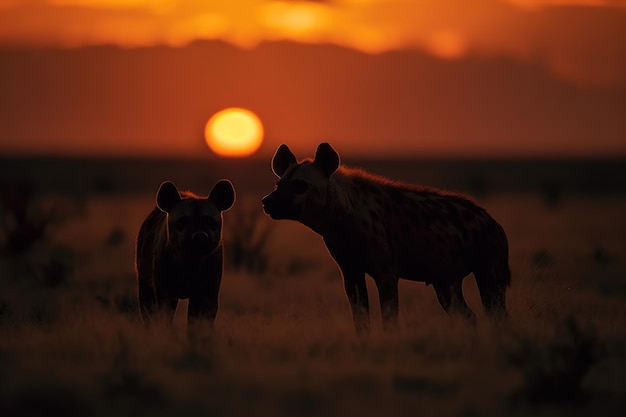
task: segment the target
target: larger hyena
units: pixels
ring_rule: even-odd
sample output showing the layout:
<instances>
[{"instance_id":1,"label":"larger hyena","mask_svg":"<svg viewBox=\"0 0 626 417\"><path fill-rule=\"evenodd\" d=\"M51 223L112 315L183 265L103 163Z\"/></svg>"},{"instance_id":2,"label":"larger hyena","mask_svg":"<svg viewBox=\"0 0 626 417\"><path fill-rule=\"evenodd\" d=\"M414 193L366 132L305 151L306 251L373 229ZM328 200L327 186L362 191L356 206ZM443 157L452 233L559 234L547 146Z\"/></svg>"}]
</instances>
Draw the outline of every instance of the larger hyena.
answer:
<instances>
[{"instance_id":1,"label":"larger hyena","mask_svg":"<svg viewBox=\"0 0 626 417\"><path fill-rule=\"evenodd\" d=\"M223 250L221 237L222 225L222 213L233 205L235 198L234 188L229 180L220 180L214 186L208 197L200 197L188 191L180 192L172 182L163 182L157 193L156 206L142 224L137 238L136 251L136 266L140 312L146 326L154 314L162 311L171 321L179 299L189 299L188 310L189 324L201 317L212 323L216 317L223 265Z\"/></svg>"},{"instance_id":2,"label":"larger hyena","mask_svg":"<svg viewBox=\"0 0 626 417\"><path fill-rule=\"evenodd\" d=\"M510 281L507 238L503 229L486 211L464 196L417 185L394 182L362 171L341 166L338 154L327 142L318 146L314 159L305 159L299 162L285 144L279 147L272 161L272 170L280 178L273 192L262 199L264 210L274 219L289 219L299 221L321 235L329 251L341 270L357 333L369 332L369 309L365 273L373 278L378 290L384 328L389 329L398 321L398 279L403 278L433 284L440 305L449 313L459 313L474 322L475 316L466 303L462 293L462 281L470 272L474 274L486 313L492 316L506 317L505 293Z\"/></svg>"}]
</instances>

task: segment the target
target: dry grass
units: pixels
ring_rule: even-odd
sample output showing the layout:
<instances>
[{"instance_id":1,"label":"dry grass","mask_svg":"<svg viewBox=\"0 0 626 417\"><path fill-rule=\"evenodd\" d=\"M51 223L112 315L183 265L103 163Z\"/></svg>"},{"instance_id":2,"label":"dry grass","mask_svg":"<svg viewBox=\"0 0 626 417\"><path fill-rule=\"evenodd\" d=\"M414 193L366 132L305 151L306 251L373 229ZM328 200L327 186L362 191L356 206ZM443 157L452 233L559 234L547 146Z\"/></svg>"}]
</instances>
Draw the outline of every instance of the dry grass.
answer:
<instances>
[{"instance_id":1,"label":"dry grass","mask_svg":"<svg viewBox=\"0 0 626 417\"><path fill-rule=\"evenodd\" d=\"M483 316L473 279L464 282L469 304L480 316L475 329L441 312L431 288L414 282L401 282L401 328L394 334L382 333L375 288L369 283L374 329L371 337L359 339L354 334L339 274L319 238L303 227L289 222L275 223L265 250L270 254L266 270L259 274L231 267L226 270L220 297L221 303L214 333L201 328L186 333L184 315L186 302L180 303L174 324L144 329L137 319L132 261L134 233L153 203L150 197L88 199L84 216L72 220L42 252L49 253L59 246L72 249L72 267L63 286L16 281L14 259L4 257L2 265L3 282L0 297L0 414L5 415L129 415L374 415L480 416L523 415L615 415L624 408L626 353L625 259L625 224L619 222L626 206L624 201L562 201L557 210L545 206L532 197L509 196L485 201L509 232L513 281L508 300L512 317L508 323L489 323ZM226 213L226 222L235 215Z\"/></svg>"}]
</instances>

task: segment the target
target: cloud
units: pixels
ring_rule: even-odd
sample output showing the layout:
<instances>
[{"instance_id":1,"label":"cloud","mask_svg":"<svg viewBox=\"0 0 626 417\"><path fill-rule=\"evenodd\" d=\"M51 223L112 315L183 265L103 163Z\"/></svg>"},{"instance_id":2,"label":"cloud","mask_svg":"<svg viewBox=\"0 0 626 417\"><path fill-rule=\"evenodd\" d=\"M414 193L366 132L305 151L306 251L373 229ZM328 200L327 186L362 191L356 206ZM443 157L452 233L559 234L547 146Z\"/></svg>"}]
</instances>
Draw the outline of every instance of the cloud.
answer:
<instances>
[{"instance_id":1,"label":"cloud","mask_svg":"<svg viewBox=\"0 0 626 417\"><path fill-rule=\"evenodd\" d=\"M470 55L489 56L506 56L544 66L556 75L578 83L600 85L626 85L626 0L426 0L418 2L382 0L286 1L251 0L212 1L200 0L67 0L28 1L0 0L0 43L11 45L49 45L72 47L99 44L115 44L126 47L161 45L181 46L200 39L219 39L246 48L256 47L260 42L279 40L313 43L330 43L371 53L402 49L421 49L444 59L454 59Z\"/></svg>"},{"instance_id":2,"label":"cloud","mask_svg":"<svg viewBox=\"0 0 626 417\"><path fill-rule=\"evenodd\" d=\"M615 6L619 6L626 7L626 1L622 0L506 0L510 3L521 7L533 9L554 6L587 6L592 7Z\"/></svg>"},{"instance_id":3,"label":"cloud","mask_svg":"<svg viewBox=\"0 0 626 417\"><path fill-rule=\"evenodd\" d=\"M177 0L48 0L47 3L52 6L64 7L75 6L95 9L112 10L142 9L158 13L165 13L170 12L175 9L181 2Z\"/></svg>"}]
</instances>

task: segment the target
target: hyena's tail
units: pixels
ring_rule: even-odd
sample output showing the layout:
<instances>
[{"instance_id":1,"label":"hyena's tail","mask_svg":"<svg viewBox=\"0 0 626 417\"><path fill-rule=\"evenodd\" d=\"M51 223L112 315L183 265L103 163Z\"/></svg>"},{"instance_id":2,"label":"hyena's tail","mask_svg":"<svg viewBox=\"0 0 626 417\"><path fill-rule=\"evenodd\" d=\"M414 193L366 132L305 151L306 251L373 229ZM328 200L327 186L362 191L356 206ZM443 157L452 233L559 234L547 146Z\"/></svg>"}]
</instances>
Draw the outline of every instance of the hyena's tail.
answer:
<instances>
[{"instance_id":1,"label":"hyena's tail","mask_svg":"<svg viewBox=\"0 0 626 417\"><path fill-rule=\"evenodd\" d=\"M507 262L506 264L503 268L502 277L503 275L503 282L506 287L509 287L511 284L511 273L509 265L507 260Z\"/></svg>"},{"instance_id":2,"label":"hyena's tail","mask_svg":"<svg viewBox=\"0 0 626 417\"><path fill-rule=\"evenodd\" d=\"M511 284L511 273L509 265L509 255L508 240L505 232L501 225L494 221L496 227L492 236L485 248L484 257L481 257L474 272L482 303L488 316L504 318L508 316L506 305L506 290Z\"/></svg>"},{"instance_id":3,"label":"hyena's tail","mask_svg":"<svg viewBox=\"0 0 626 417\"><path fill-rule=\"evenodd\" d=\"M508 263L500 266L481 271L475 271L474 273L483 306L487 315L493 317L500 318L504 318L508 316L506 305L506 290L511 281L511 273Z\"/></svg>"}]
</instances>

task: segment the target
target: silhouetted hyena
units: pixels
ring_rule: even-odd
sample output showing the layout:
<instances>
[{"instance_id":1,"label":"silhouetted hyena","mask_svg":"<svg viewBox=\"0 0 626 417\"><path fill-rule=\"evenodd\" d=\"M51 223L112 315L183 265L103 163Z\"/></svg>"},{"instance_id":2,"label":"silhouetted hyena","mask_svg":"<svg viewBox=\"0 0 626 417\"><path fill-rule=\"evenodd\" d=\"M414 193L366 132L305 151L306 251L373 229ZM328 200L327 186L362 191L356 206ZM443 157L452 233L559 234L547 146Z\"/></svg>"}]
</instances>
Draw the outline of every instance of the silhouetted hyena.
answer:
<instances>
[{"instance_id":1,"label":"silhouetted hyena","mask_svg":"<svg viewBox=\"0 0 626 417\"><path fill-rule=\"evenodd\" d=\"M235 193L231 182L227 180L220 180L214 186L209 196L204 199L188 191L179 192L172 182L163 182L157 192L156 201L157 206L148 216L143 223L138 234L135 259L138 285L138 295L141 317L147 326L155 313L163 312L172 320L179 299L189 298L188 311L189 324L200 318L207 319L211 324L216 318L223 265L223 248L221 239L222 225L222 212L229 209L234 203Z\"/></svg>"},{"instance_id":2,"label":"silhouetted hyena","mask_svg":"<svg viewBox=\"0 0 626 417\"><path fill-rule=\"evenodd\" d=\"M378 289L384 328L388 329L397 322L398 308L398 280L401 278L433 284L438 300L445 311L459 313L474 322L475 316L466 303L462 293L462 281L469 273L474 273L484 308L490 316L506 317L505 293L510 281L507 237L502 227L483 209L464 196L422 186L399 183L340 165L339 155L327 142L318 146L315 158L299 161L284 143L279 147L272 161L272 169L279 179L274 191L262 199L264 210L274 219L289 219L299 221L321 235L330 253L342 271L344 286L351 308L357 333L369 332L369 308L365 277L366 273L373 278Z\"/></svg>"}]
</instances>

